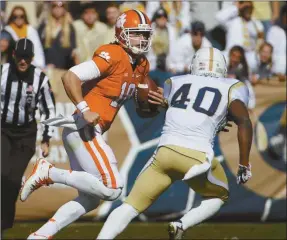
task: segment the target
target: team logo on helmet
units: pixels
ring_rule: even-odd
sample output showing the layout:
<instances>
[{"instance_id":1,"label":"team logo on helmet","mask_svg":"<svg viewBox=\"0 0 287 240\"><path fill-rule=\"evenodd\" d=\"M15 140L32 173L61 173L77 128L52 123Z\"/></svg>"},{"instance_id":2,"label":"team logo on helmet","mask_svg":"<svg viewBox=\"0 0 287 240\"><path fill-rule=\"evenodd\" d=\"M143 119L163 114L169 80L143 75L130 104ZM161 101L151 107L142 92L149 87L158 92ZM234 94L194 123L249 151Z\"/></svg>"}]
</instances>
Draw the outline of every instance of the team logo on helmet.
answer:
<instances>
[{"instance_id":1,"label":"team logo on helmet","mask_svg":"<svg viewBox=\"0 0 287 240\"><path fill-rule=\"evenodd\" d=\"M126 23L126 14L123 14L119 16L116 23L116 27L119 28L123 28L124 26L125 21Z\"/></svg>"}]
</instances>

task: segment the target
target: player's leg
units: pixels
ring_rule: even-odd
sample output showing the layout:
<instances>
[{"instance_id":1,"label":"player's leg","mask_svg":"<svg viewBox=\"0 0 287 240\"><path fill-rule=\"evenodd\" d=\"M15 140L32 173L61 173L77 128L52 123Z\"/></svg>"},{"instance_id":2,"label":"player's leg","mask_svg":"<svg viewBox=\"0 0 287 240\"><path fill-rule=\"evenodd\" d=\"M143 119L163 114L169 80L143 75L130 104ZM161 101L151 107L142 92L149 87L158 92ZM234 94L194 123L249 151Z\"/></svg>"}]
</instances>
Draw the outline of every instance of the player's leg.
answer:
<instances>
[{"instance_id":1,"label":"player's leg","mask_svg":"<svg viewBox=\"0 0 287 240\"><path fill-rule=\"evenodd\" d=\"M53 216L39 229L28 237L28 239L36 239L40 238L44 239L48 239L53 236L62 229L66 226L75 221L83 215L94 209L98 207L100 200L99 198L86 194L80 191L78 197L73 200L68 202L61 206ZM67 142L68 141L64 141L64 146L70 160L71 169L75 171L84 171L75 157L75 155Z\"/></svg>"},{"instance_id":2,"label":"player's leg","mask_svg":"<svg viewBox=\"0 0 287 240\"><path fill-rule=\"evenodd\" d=\"M173 180L181 180L185 179L194 178L203 174L210 168L210 165L206 159L206 154L202 152L173 145L168 145L163 147L168 154L173 160L168 164L169 168L168 171ZM182 222L171 222L168 229L169 233L171 239L182 239L184 231L182 227Z\"/></svg>"},{"instance_id":3,"label":"player's leg","mask_svg":"<svg viewBox=\"0 0 287 240\"><path fill-rule=\"evenodd\" d=\"M228 189L228 183L227 178L223 169L219 162L215 158L212 162L211 168L207 173L186 181L189 186L196 192L205 198L197 208L192 209L181 218L179 222L170 223L176 226L170 226L170 227L176 229L181 227L183 231L202 222L217 213L227 199L229 194Z\"/></svg>"},{"instance_id":4,"label":"player's leg","mask_svg":"<svg viewBox=\"0 0 287 240\"><path fill-rule=\"evenodd\" d=\"M63 132L63 141L66 149L68 145L71 150L69 157L72 165L72 159L80 165L83 171L71 171L57 168L53 166L45 160L40 160L37 165L36 165L32 174L25 183L21 192L21 200L24 201L37 188L48 183L61 183L75 188L80 191L105 200L114 200L120 196L122 188L122 181L118 172L116 159L111 149L104 141L101 134L97 132L93 132L90 128L85 128L79 131L74 131L66 128Z\"/></svg>"},{"instance_id":5,"label":"player's leg","mask_svg":"<svg viewBox=\"0 0 287 240\"><path fill-rule=\"evenodd\" d=\"M84 193L79 192L79 196L73 200L68 202L60 207L54 215L53 217L48 220L48 222L35 232L29 235L28 239L49 239L57 233L62 229L75 221L80 217L85 214L97 208L100 202L100 199L91 196Z\"/></svg>"},{"instance_id":6,"label":"player's leg","mask_svg":"<svg viewBox=\"0 0 287 240\"><path fill-rule=\"evenodd\" d=\"M141 173L136 180L134 185L130 193L125 202L121 206L117 208L110 214L97 238L98 239L112 239L122 232L132 220L151 205L158 197L162 193L169 187L173 180L164 172L159 160L162 158L167 158L168 153L164 151L164 149L160 148L155 157Z\"/></svg>"},{"instance_id":7,"label":"player's leg","mask_svg":"<svg viewBox=\"0 0 287 240\"><path fill-rule=\"evenodd\" d=\"M70 130L63 131L63 140L66 149L70 148L69 155L71 166L75 163L80 166L82 170L69 171L55 168L51 169L51 174L53 178L60 182L64 182L68 185L88 194L99 197L104 200L114 200L119 197L123 186L123 183L117 168L117 162L112 150L106 143L103 138L102 135L97 132L94 134L89 131L88 127L79 132L70 132ZM66 177L62 178L62 173L66 174Z\"/></svg>"}]
</instances>

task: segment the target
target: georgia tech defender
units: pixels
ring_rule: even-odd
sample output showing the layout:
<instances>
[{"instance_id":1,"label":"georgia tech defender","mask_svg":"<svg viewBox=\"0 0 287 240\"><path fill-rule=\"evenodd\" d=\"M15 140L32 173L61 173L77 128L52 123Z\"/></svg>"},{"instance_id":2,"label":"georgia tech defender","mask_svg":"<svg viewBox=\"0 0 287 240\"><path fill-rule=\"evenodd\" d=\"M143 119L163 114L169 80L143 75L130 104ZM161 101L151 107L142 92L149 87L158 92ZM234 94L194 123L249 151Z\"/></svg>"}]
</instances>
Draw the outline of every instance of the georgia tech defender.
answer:
<instances>
[{"instance_id":1,"label":"georgia tech defender","mask_svg":"<svg viewBox=\"0 0 287 240\"><path fill-rule=\"evenodd\" d=\"M171 78L166 81L164 91L167 109L165 122L159 144L155 154L147 164L138 177L125 203L111 213L97 239L112 239L122 232L129 222L146 209L176 180L182 180L204 198L200 206L191 210L178 221L169 223L169 234L171 239L181 239L185 230L190 227L200 223L216 213L228 198L228 183L223 169L219 162L213 158L214 154L212 149L214 137L219 129L225 124L228 114L238 126L238 139L240 152L238 173L237 180L238 184L245 183L251 176L251 171L249 163L249 156L252 140L252 125L247 111L248 95L248 90L245 85L237 80L224 78L226 73L226 62L220 51L214 48L202 48L196 53L192 61L191 74Z\"/></svg>"}]
</instances>

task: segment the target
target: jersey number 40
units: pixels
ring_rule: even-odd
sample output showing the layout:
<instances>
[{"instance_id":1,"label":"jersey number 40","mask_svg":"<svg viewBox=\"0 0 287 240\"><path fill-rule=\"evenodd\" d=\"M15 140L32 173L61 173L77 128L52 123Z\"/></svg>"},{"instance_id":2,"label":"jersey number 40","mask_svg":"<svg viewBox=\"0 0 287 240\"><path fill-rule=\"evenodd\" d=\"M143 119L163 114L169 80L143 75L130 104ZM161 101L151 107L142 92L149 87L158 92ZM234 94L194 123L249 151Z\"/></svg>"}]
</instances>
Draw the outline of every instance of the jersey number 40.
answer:
<instances>
[{"instance_id":1,"label":"jersey number 40","mask_svg":"<svg viewBox=\"0 0 287 240\"><path fill-rule=\"evenodd\" d=\"M221 100L222 95L218 89L209 87L204 87L200 89L199 89L198 93L195 99L193 106L192 106L195 111L205 114L209 116L213 116L215 113L218 107ZM190 100L188 97L190 90L192 84L183 84L175 93L172 98L171 103L171 107L186 109ZM212 101L210 107L207 109L201 107L202 102L207 92L209 92L214 93Z\"/></svg>"}]
</instances>

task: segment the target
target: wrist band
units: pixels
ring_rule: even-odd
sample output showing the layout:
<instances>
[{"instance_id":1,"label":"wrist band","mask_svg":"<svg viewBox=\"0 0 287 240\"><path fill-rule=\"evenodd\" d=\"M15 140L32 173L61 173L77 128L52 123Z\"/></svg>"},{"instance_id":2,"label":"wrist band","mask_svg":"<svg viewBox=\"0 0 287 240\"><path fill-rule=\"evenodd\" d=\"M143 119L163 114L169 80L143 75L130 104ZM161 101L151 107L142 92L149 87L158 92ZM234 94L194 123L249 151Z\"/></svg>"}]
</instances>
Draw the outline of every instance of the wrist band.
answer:
<instances>
[{"instance_id":1,"label":"wrist band","mask_svg":"<svg viewBox=\"0 0 287 240\"><path fill-rule=\"evenodd\" d=\"M81 113L83 113L90 110L90 108L89 107L85 107L85 108L81 110Z\"/></svg>"},{"instance_id":2,"label":"wrist band","mask_svg":"<svg viewBox=\"0 0 287 240\"><path fill-rule=\"evenodd\" d=\"M86 101L82 101L76 105L77 109L83 113L84 112L90 110L90 109Z\"/></svg>"}]
</instances>

